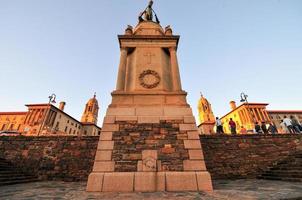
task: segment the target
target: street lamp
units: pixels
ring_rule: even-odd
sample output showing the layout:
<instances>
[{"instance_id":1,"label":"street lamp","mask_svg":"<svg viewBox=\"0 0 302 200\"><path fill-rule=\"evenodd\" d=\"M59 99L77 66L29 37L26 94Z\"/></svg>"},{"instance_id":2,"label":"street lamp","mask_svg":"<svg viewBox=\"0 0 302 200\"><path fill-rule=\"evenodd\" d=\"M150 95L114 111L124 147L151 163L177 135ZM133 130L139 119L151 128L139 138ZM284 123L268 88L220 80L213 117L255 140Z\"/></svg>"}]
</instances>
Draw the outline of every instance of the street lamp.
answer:
<instances>
[{"instance_id":1,"label":"street lamp","mask_svg":"<svg viewBox=\"0 0 302 200\"><path fill-rule=\"evenodd\" d=\"M49 99L48 105L51 105L51 103L56 103L55 98L56 100L56 96L54 93L52 94L48 97ZM48 114L48 110L43 117L42 124L41 124L39 129L38 136L39 136L41 132L45 122L46 117Z\"/></svg>"},{"instance_id":2,"label":"street lamp","mask_svg":"<svg viewBox=\"0 0 302 200\"><path fill-rule=\"evenodd\" d=\"M240 94L241 99L240 102L248 104L247 105L247 106L249 113L251 116L253 122L255 125L255 120L253 112L250 110L250 106L248 100L247 101L248 95L243 92Z\"/></svg>"}]
</instances>

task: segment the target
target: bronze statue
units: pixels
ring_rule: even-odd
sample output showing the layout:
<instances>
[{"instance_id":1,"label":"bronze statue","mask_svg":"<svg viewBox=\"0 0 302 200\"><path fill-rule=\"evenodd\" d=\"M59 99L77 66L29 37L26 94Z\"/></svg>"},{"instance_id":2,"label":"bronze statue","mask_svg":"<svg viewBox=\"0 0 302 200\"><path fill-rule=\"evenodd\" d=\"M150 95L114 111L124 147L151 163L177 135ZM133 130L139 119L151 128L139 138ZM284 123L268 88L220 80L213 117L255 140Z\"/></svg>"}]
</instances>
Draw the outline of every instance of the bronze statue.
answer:
<instances>
[{"instance_id":1,"label":"bronze statue","mask_svg":"<svg viewBox=\"0 0 302 200\"><path fill-rule=\"evenodd\" d=\"M146 9L141 13L140 12L139 18L139 22L146 21L153 21L153 13L155 14L156 22L159 23L160 23L155 12L154 11L152 7L153 3L153 0L150 0L148 5Z\"/></svg>"}]
</instances>

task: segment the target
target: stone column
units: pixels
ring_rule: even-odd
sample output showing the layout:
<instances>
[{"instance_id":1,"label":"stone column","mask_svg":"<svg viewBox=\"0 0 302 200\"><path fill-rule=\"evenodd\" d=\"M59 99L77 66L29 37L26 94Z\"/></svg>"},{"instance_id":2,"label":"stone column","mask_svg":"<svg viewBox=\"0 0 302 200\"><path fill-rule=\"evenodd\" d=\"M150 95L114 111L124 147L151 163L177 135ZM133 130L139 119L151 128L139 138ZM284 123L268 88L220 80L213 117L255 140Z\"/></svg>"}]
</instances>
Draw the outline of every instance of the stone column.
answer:
<instances>
[{"instance_id":1,"label":"stone column","mask_svg":"<svg viewBox=\"0 0 302 200\"><path fill-rule=\"evenodd\" d=\"M116 90L124 90L125 88L125 76L126 72L127 56L127 48L121 48L120 61L118 73L117 83Z\"/></svg>"},{"instance_id":2,"label":"stone column","mask_svg":"<svg viewBox=\"0 0 302 200\"><path fill-rule=\"evenodd\" d=\"M174 91L180 91L181 89L181 85L179 69L177 58L176 51L176 47L170 47L169 49L170 53L171 69L171 73L173 88Z\"/></svg>"}]
</instances>

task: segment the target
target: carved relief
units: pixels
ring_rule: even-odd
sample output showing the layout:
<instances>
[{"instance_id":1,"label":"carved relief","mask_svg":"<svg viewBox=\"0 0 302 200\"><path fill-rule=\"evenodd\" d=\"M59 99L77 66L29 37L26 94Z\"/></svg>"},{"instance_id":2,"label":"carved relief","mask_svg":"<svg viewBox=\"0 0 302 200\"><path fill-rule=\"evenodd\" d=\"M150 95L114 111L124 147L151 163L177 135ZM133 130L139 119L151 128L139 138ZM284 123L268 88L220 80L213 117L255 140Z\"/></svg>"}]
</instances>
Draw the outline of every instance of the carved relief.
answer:
<instances>
[{"instance_id":1,"label":"carved relief","mask_svg":"<svg viewBox=\"0 0 302 200\"><path fill-rule=\"evenodd\" d=\"M139 81L141 86L145 88L150 89L157 87L159 84L161 79L159 75L156 71L150 70L146 70L142 72L139 76Z\"/></svg>"}]
</instances>

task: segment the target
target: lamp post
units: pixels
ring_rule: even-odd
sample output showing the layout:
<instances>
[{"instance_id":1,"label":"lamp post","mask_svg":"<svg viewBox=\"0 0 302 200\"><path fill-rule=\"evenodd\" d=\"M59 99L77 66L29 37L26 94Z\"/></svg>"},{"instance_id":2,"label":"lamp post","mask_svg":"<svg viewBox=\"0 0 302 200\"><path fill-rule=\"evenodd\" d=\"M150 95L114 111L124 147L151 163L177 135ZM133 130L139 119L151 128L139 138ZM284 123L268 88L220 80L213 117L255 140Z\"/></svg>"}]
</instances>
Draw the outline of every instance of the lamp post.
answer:
<instances>
[{"instance_id":1,"label":"lamp post","mask_svg":"<svg viewBox=\"0 0 302 200\"><path fill-rule=\"evenodd\" d=\"M38 136L39 136L43 128L46 118L46 117L48 114L48 109L47 111L43 117L43 119L39 129ZM49 99L48 105L51 105L51 103L56 103L55 98L56 100L56 96L54 93L52 94L48 97Z\"/></svg>"},{"instance_id":2,"label":"lamp post","mask_svg":"<svg viewBox=\"0 0 302 200\"><path fill-rule=\"evenodd\" d=\"M248 104L247 105L247 107L250 115L252 119L252 121L255 125L255 120L253 112L250 110L250 106L248 100L247 101L248 95L243 92L240 94L241 99L240 102Z\"/></svg>"}]
</instances>

